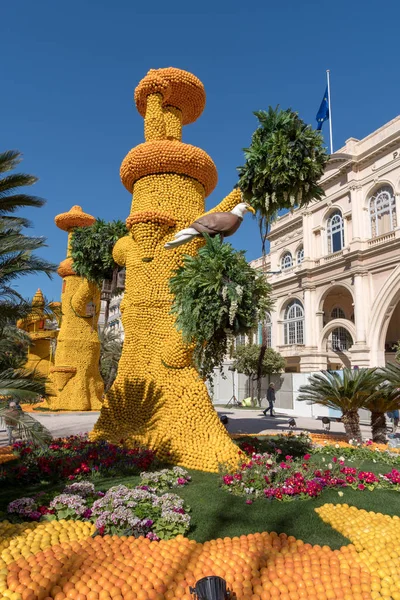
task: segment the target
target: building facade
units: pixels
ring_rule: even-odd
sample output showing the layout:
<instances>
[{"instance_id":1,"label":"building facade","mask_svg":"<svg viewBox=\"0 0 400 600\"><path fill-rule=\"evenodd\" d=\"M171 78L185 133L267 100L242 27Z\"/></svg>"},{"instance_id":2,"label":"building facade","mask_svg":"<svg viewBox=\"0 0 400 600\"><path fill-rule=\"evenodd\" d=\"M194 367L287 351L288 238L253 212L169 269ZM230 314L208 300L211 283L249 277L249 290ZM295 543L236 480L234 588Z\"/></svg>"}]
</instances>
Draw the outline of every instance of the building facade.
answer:
<instances>
[{"instance_id":1,"label":"building facade","mask_svg":"<svg viewBox=\"0 0 400 600\"><path fill-rule=\"evenodd\" d=\"M118 294L120 295L113 296L110 301L109 314L108 320L107 329L117 334L122 341L124 340L124 330L122 325L121 314L121 303L123 298L123 294ZM104 329L106 302L102 299L101 304L98 326L100 330Z\"/></svg>"},{"instance_id":2,"label":"building facade","mask_svg":"<svg viewBox=\"0 0 400 600\"><path fill-rule=\"evenodd\" d=\"M331 156L321 183L326 195L322 200L282 216L273 224L269 235L270 249L265 265L272 288L275 307L267 323L268 343L285 357L287 372L313 372L329 368L382 366L394 359L395 346L400 337L400 227L398 223L400 212L400 115L362 140L350 138L343 147ZM262 268L262 260L258 259L251 264L257 268Z\"/></svg>"}]
</instances>

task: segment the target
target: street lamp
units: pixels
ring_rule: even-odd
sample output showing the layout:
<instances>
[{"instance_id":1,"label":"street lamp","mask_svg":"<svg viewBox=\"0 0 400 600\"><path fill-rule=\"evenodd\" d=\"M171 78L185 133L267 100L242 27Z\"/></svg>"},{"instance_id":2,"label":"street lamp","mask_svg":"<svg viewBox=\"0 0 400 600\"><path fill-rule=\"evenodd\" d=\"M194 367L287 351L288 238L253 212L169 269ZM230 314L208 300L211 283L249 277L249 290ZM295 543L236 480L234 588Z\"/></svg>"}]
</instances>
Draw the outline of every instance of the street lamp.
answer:
<instances>
[{"instance_id":1,"label":"street lamp","mask_svg":"<svg viewBox=\"0 0 400 600\"><path fill-rule=\"evenodd\" d=\"M230 598L230 592L226 588L226 581L220 577L216 576L208 576L197 581L194 588L190 586L190 594L193 595L196 600L226 600Z\"/></svg>"}]
</instances>

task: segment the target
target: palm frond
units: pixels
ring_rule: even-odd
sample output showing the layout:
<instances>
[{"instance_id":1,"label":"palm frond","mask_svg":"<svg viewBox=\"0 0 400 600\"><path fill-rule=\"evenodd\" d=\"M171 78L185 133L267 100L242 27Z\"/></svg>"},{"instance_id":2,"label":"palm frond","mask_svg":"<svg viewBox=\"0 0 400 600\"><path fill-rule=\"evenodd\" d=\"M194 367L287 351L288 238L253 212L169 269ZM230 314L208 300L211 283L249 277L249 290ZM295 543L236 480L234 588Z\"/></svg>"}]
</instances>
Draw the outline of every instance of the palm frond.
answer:
<instances>
[{"instance_id":1,"label":"palm frond","mask_svg":"<svg viewBox=\"0 0 400 600\"><path fill-rule=\"evenodd\" d=\"M0 198L3 198L9 195L12 191L17 189L21 187L32 185L38 181L37 177L28 174L20 173L16 173L14 174L8 175L0 179Z\"/></svg>"},{"instance_id":2,"label":"palm frond","mask_svg":"<svg viewBox=\"0 0 400 600\"><path fill-rule=\"evenodd\" d=\"M40 207L45 204L45 200L39 197L31 195L25 194L13 194L11 195L7 192L3 191L0 195L0 214L13 213L17 210L21 208L28 207ZM25 185L22 182L21 185ZM1 184L0 187L1 190Z\"/></svg>"},{"instance_id":3,"label":"palm frond","mask_svg":"<svg viewBox=\"0 0 400 600\"><path fill-rule=\"evenodd\" d=\"M19 151L15 150L8 150L0 153L0 173L8 172L14 169L18 166L22 160L22 155Z\"/></svg>"},{"instance_id":4,"label":"palm frond","mask_svg":"<svg viewBox=\"0 0 400 600\"><path fill-rule=\"evenodd\" d=\"M364 369L356 370L344 369L340 374L327 371L309 376L309 384L300 387L299 392L298 400L314 404L318 404L334 409L338 409L344 412L356 410L364 406L375 393L377 388L378 382L375 369Z\"/></svg>"},{"instance_id":5,"label":"palm frond","mask_svg":"<svg viewBox=\"0 0 400 600\"><path fill-rule=\"evenodd\" d=\"M7 418L10 422L14 422L15 427L18 432L18 436L22 439L30 441L41 446L44 446L50 442L52 438L51 432L34 418L26 413L21 413L19 416L12 417L7 413ZM4 420L8 410L7 406L0 407L0 424L4 427Z\"/></svg>"}]
</instances>

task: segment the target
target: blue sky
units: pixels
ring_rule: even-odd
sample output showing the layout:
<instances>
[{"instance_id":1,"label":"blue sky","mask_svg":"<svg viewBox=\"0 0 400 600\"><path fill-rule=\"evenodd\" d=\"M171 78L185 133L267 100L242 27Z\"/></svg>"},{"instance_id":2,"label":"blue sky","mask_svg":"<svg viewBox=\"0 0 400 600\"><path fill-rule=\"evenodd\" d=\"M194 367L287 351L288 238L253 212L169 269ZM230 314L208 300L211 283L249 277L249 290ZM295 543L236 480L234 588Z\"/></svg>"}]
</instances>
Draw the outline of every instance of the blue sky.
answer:
<instances>
[{"instance_id":1,"label":"blue sky","mask_svg":"<svg viewBox=\"0 0 400 600\"><path fill-rule=\"evenodd\" d=\"M335 150L349 137L362 138L400 113L399 45L398 28L400 13L399 3L390 0L380 3L364 0L327 2L215 0L162 2L158 0L143 3L133 0L69 0L65 2L50 0L15 0L2 6L1 42L2 48L1 149L18 149L24 153L23 170L41 178L31 191L47 199L46 207L23 212L35 222L32 233L47 236L46 258L58 263L65 257L66 234L55 227L54 216L79 203L85 211L105 219L124 219L129 215L130 197L118 179L120 163L128 151L143 140L143 122L133 105L133 89L150 68L174 66L191 71L203 81L207 94L207 106L202 116L196 123L184 128L183 139L206 150L217 164L220 182L207 202L207 207L213 206L232 189L237 180L236 167L243 162L242 148L248 145L257 121L251 111L278 105L296 110L305 121L313 124L325 89L327 68L331 69L332 109ZM260 255L260 244L256 222L248 215L245 223L232 240L234 247L246 250L249 260ZM50 299L59 299L61 280L56 274L52 282L44 276L30 277L19 281L18 291L31 297L39 285ZM323 129L327 137L329 127L326 122Z\"/></svg>"}]
</instances>

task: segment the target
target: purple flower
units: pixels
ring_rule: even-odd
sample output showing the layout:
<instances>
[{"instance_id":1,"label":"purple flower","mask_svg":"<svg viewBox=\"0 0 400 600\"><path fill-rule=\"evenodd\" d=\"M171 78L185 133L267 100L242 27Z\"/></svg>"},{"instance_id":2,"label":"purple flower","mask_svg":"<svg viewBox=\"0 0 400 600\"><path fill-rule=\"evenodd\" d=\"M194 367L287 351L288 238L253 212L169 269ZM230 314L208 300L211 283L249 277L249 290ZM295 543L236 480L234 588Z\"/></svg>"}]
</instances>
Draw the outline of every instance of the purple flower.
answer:
<instances>
[{"instance_id":1,"label":"purple flower","mask_svg":"<svg viewBox=\"0 0 400 600\"><path fill-rule=\"evenodd\" d=\"M84 513L82 515L83 518L88 519L90 518L92 514L92 510L89 508L87 509L86 509Z\"/></svg>"}]
</instances>

